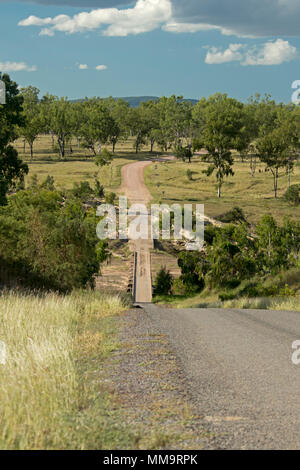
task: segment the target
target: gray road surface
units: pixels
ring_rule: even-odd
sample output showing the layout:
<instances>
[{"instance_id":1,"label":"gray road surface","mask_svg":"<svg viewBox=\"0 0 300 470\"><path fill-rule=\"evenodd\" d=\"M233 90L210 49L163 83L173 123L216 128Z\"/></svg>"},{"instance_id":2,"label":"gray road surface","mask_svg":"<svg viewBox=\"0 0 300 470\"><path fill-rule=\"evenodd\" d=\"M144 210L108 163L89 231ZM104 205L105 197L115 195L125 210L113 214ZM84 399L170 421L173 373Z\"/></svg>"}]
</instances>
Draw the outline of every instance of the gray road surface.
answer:
<instances>
[{"instance_id":1,"label":"gray road surface","mask_svg":"<svg viewBox=\"0 0 300 470\"><path fill-rule=\"evenodd\" d=\"M149 315L154 326L167 335L181 362L182 367L188 379L188 388L198 411L216 436L213 448L234 449L300 449L300 367L292 363L292 343L300 338L300 312L248 310L195 309L177 310L162 308L149 304L144 306L144 311Z\"/></svg>"}]
</instances>

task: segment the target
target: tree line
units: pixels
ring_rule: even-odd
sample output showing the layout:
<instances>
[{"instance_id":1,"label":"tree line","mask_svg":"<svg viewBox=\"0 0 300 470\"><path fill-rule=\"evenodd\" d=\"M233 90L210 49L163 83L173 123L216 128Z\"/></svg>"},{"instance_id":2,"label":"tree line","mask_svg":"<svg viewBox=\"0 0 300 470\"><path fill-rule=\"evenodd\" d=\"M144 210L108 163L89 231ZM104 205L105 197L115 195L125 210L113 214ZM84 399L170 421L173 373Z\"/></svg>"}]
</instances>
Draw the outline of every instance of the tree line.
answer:
<instances>
[{"instance_id":1,"label":"tree line","mask_svg":"<svg viewBox=\"0 0 300 470\"><path fill-rule=\"evenodd\" d=\"M261 160L272 175L275 199L278 195L278 181L280 170L285 169L288 175L288 187L290 187L293 168L299 156L300 120L300 107L293 105L278 104L268 95L251 97L246 104L224 94L218 93L208 98L203 98L195 105L175 95L161 98L157 101L142 102L138 108L131 108L127 102L111 98L88 98L74 103L62 98L47 94L39 100L39 90L31 86L20 90L20 99L23 99L23 121L17 132L30 147L31 156L33 156L34 143L40 133L50 134L56 141L61 158L65 158L66 146L75 136L79 146L88 150L93 155L101 154L102 145L112 144L114 154L118 143L125 140L131 135L134 139L134 149L137 154L146 144L152 154L155 143L162 152L173 151L177 157L190 162L195 152L203 149L207 152L201 158L210 164L205 172L208 176L215 173L219 198L226 177L234 175L234 151L250 163L251 177L255 176L257 162Z\"/></svg>"}]
</instances>

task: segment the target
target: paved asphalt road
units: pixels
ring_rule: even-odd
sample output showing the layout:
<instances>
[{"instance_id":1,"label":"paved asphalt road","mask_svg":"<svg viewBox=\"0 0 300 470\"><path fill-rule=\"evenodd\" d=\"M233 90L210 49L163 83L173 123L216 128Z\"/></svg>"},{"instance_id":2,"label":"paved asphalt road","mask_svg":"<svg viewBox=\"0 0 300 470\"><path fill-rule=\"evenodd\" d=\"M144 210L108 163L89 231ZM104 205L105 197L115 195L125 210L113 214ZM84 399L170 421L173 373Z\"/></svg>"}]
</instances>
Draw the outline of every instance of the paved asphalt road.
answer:
<instances>
[{"instance_id":1,"label":"paved asphalt road","mask_svg":"<svg viewBox=\"0 0 300 470\"><path fill-rule=\"evenodd\" d=\"M199 413L208 424L209 429L216 433L214 448L255 449L300 449L300 367L292 363L292 343L300 338L300 312L248 310L195 309L177 310L162 308L149 304L143 306L145 312L149 315L154 326L167 335L182 364L193 400Z\"/></svg>"}]
</instances>

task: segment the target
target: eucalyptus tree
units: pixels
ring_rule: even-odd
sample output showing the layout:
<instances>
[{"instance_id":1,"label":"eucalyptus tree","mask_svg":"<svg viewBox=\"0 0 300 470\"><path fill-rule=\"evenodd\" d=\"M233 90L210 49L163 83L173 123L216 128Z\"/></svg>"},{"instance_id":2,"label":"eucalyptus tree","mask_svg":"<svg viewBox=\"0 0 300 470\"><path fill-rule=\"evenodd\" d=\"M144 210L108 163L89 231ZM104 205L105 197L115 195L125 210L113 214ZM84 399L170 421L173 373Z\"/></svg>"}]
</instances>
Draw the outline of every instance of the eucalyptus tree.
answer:
<instances>
[{"instance_id":1,"label":"eucalyptus tree","mask_svg":"<svg viewBox=\"0 0 300 470\"><path fill-rule=\"evenodd\" d=\"M71 137L73 128L73 119L72 107L70 103L67 98L63 97L61 98L57 98L50 104L49 123L49 128L57 138L57 141L61 158L65 158L65 150L67 141Z\"/></svg>"},{"instance_id":2,"label":"eucalyptus tree","mask_svg":"<svg viewBox=\"0 0 300 470\"><path fill-rule=\"evenodd\" d=\"M218 197L221 198L221 189L224 182L224 178L234 174L233 167L234 160L232 154L233 149L241 150L245 145L246 136L245 131L245 120L244 105L238 101L229 97L225 94L216 94L209 98L206 104L203 108L203 126L202 131L195 146L195 150L205 148L208 153L202 157L204 161L209 161L210 165L205 172L208 176L216 172L217 185L218 189Z\"/></svg>"},{"instance_id":3,"label":"eucalyptus tree","mask_svg":"<svg viewBox=\"0 0 300 470\"><path fill-rule=\"evenodd\" d=\"M96 98L89 99L86 99L82 104L82 114L83 120L80 129L80 136L82 140L81 142L83 147L89 149L94 155L101 154L102 145L107 143L113 134L114 132L115 121L111 115L107 104L104 99Z\"/></svg>"},{"instance_id":4,"label":"eucalyptus tree","mask_svg":"<svg viewBox=\"0 0 300 470\"><path fill-rule=\"evenodd\" d=\"M18 128L24 125L24 119L22 106L23 102L23 98L19 92L17 84L10 79L9 75L0 73L0 80L5 83L6 95L6 104L1 104L0 107L0 205L6 204L6 193L19 182L23 182L24 175L28 173L28 166L23 163L14 147L11 145L17 137L18 133Z\"/></svg>"},{"instance_id":5,"label":"eucalyptus tree","mask_svg":"<svg viewBox=\"0 0 300 470\"><path fill-rule=\"evenodd\" d=\"M128 117L130 106L129 108L129 103L121 99L116 100L110 97L105 100L106 104L107 103L110 114L113 120L109 135L109 142L113 148L113 153L115 153L115 149L118 142L128 139L129 131Z\"/></svg>"},{"instance_id":6,"label":"eucalyptus tree","mask_svg":"<svg viewBox=\"0 0 300 470\"><path fill-rule=\"evenodd\" d=\"M39 95L40 91L37 87L29 86L21 89L20 92L23 97L23 102L24 124L20 129L20 133L24 139L29 145L31 158L33 158L33 146L35 141L42 130L43 125L42 118L41 107L39 103Z\"/></svg>"}]
</instances>

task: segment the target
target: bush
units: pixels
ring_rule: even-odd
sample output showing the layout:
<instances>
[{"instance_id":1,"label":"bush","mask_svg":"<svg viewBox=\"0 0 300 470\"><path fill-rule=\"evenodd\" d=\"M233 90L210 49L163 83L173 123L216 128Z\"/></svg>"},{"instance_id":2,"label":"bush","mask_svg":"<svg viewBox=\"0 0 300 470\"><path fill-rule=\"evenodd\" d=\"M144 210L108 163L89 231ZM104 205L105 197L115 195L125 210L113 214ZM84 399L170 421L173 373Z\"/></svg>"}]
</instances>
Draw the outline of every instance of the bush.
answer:
<instances>
[{"instance_id":1,"label":"bush","mask_svg":"<svg viewBox=\"0 0 300 470\"><path fill-rule=\"evenodd\" d=\"M217 217L217 221L218 220L224 223L247 223L247 222L246 218L242 209L238 207L234 207L233 209L229 211L224 214Z\"/></svg>"},{"instance_id":2,"label":"bush","mask_svg":"<svg viewBox=\"0 0 300 470\"><path fill-rule=\"evenodd\" d=\"M65 200L59 192L46 190L39 188L25 191L21 191L10 197L7 206L0 209L0 258L4 266L8 266L11 273L19 284L31 287L64 292L70 291L74 288L79 288L93 285L94 275L98 273L100 262L96 251L98 242L96 231L97 219L94 209L86 212L79 200L69 199Z\"/></svg>"},{"instance_id":3,"label":"bush","mask_svg":"<svg viewBox=\"0 0 300 470\"><path fill-rule=\"evenodd\" d=\"M42 182L40 186L42 189L46 189L50 191L55 191L55 181L53 176L48 175L44 181Z\"/></svg>"},{"instance_id":4,"label":"bush","mask_svg":"<svg viewBox=\"0 0 300 470\"><path fill-rule=\"evenodd\" d=\"M167 295L171 292L173 284L173 278L169 270L165 269L167 268L163 266L157 274L155 281L154 291L155 295Z\"/></svg>"},{"instance_id":5,"label":"bush","mask_svg":"<svg viewBox=\"0 0 300 470\"><path fill-rule=\"evenodd\" d=\"M112 204L110 205L114 204L114 202L116 198L116 194L113 192L111 192L106 195L105 196L105 202L108 204Z\"/></svg>"},{"instance_id":6,"label":"bush","mask_svg":"<svg viewBox=\"0 0 300 470\"><path fill-rule=\"evenodd\" d=\"M225 301L232 300L236 298L236 295L235 295L231 293L224 292L219 295L219 300L223 302Z\"/></svg>"},{"instance_id":7,"label":"bush","mask_svg":"<svg viewBox=\"0 0 300 470\"><path fill-rule=\"evenodd\" d=\"M292 205L296 206L300 204L300 185L298 184L290 186L284 195L284 199Z\"/></svg>"},{"instance_id":8,"label":"bush","mask_svg":"<svg viewBox=\"0 0 300 470\"><path fill-rule=\"evenodd\" d=\"M101 184L99 180L96 177L95 180L95 186L94 193L96 197L103 198L105 193L104 192L104 188Z\"/></svg>"},{"instance_id":9,"label":"bush","mask_svg":"<svg viewBox=\"0 0 300 470\"><path fill-rule=\"evenodd\" d=\"M83 181L79 183L75 182L71 191L71 192L74 196L74 197L78 198L83 201L89 198L93 193L94 192L90 185L88 181Z\"/></svg>"},{"instance_id":10,"label":"bush","mask_svg":"<svg viewBox=\"0 0 300 470\"><path fill-rule=\"evenodd\" d=\"M279 292L279 296L284 297L294 297L296 294L295 290L289 287L287 283L284 288L282 288Z\"/></svg>"}]
</instances>

